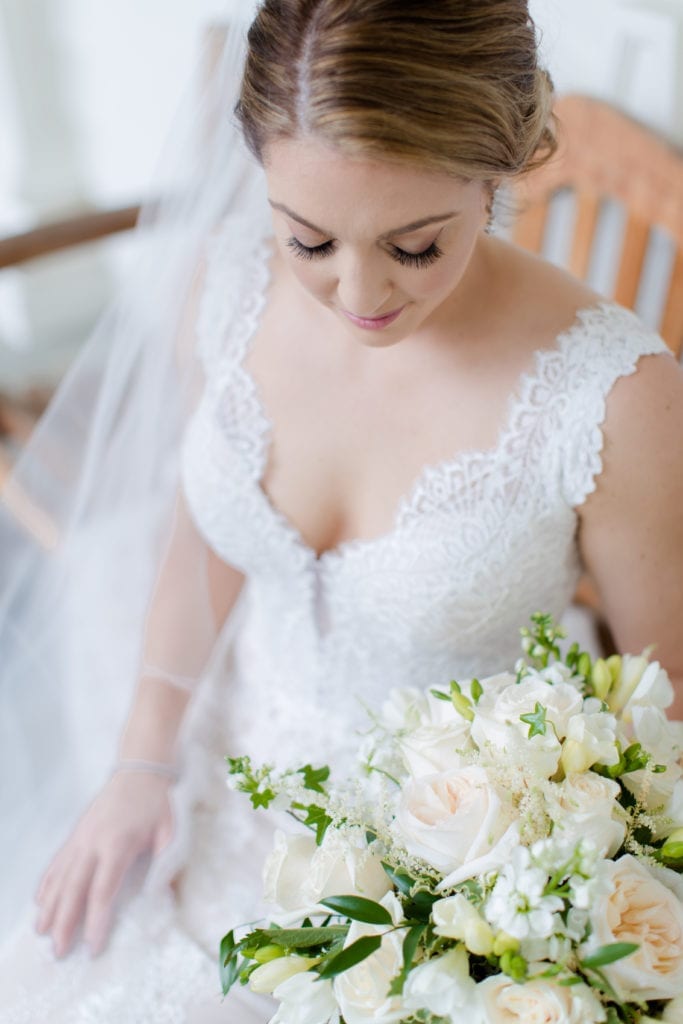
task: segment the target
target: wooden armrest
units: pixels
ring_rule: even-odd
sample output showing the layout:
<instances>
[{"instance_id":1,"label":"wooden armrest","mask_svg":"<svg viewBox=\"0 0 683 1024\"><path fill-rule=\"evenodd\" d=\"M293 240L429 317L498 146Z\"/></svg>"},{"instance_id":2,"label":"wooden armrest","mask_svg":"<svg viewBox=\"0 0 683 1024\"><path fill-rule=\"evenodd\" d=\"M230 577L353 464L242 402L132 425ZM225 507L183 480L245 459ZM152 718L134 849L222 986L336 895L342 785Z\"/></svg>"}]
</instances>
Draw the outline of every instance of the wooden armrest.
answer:
<instances>
[{"instance_id":1,"label":"wooden armrest","mask_svg":"<svg viewBox=\"0 0 683 1024\"><path fill-rule=\"evenodd\" d=\"M117 209L76 215L60 221L42 226L20 234L0 239L0 269L11 266L70 247L92 241L133 228L137 222L140 211L140 205L135 205Z\"/></svg>"}]
</instances>

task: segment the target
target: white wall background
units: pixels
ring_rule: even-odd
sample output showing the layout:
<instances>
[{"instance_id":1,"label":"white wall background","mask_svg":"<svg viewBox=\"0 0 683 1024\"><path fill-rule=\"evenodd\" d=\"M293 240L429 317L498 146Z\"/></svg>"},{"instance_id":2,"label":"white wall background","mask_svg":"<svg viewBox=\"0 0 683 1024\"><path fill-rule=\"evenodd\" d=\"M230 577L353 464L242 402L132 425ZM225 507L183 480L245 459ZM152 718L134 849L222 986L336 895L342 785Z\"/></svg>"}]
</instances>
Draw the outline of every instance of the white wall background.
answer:
<instances>
[{"instance_id":1,"label":"white wall background","mask_svg":"<svg viewBox=\"0 0 683 1024\"><path fill-rule=\"evenodd\" d=\"M203 27L211 20L229 15L248 19L255 0L64 0L0 0L0 236L86 204L109 206L138 200L147 190L169 122L197 64ZM542 51L559 91L582 91L615 101L683 146L683 0L529 0L532 12L542 33ZM120 262L101 248L58 263L49 260L25 270L0 273L0 384L24 378L36 365L46 373L58 372L111 288ZM84 301L73 304L74 288Z\"/></svg>"}]
</instances>

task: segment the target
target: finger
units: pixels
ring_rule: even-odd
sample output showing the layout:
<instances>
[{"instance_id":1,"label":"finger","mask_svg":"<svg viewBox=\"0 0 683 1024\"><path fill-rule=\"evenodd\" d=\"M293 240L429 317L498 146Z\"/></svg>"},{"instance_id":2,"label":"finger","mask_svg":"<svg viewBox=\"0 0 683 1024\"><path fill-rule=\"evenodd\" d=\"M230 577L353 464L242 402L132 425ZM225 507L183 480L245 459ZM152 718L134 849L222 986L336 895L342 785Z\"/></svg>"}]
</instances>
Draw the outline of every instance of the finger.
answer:
<instances>
[{"instance_id":1,"label":"finger","mask_svg":"<svg viewBox=\"0 0 683 1024\"><path fill-rule=\"evenodd\" d=\"M92 956L97 956L104 948L110 930L115 900L123 882L127 870L136 858L136 853L128 850L121 853L115 859L99 863L90 888L88 896L84 930L84 937Z\"/></svg>"},{"instance_id":2,"label":"finger","mask_svg":"<svg viewBox=\"0 0 683 1024\"><path fill-rule=\"evenodd\" d=\"M174 819L173 814L169 811L168 815L164 817L157 829L154 836L153 849L153 856L159 855L170 843L174 835Z\"/></svg>"},{"instance_id":3,"label":"finger","mask_svg":"<svg viewBox=\"0 0 683 1024\"><path fill-rule=\"evenodd\" d=\"M89 856L74 863L73 869L65 877L65 882L55 909L51 928L55 953L58 958L64 957L71 947L77 926L82 918L91 881L98 861L94 855Z\"/></svg>"},{"instance_id":4,"label":"finger","mask_svg":"<svg viewBox=\"0 0 683 1024\"><path fill-rule=\"evenodd\" d=\"M76 862L72 858L71 862L67 862L61 858L57 858L50 866L44 875L36 894L36 901L38 908L38 915L36 923L36 929L40 935L49 932L57 906L68 882L68 878Z\"/></svg>"}]
</instances>

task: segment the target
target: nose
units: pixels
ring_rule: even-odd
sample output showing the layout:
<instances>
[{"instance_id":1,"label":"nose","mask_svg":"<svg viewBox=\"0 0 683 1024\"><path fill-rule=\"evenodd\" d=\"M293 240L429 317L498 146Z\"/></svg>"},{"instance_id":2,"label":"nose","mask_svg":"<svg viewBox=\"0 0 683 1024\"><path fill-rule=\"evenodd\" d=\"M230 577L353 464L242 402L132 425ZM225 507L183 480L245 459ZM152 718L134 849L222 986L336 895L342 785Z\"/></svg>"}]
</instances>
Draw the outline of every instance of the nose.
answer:
<instances>
[{"instance_id":1,"label":"nose","mask_svg":"<svg viewBox=\"0 0 683 1024\"><path fill-rule=\"evenodd\" d=\"M393 290L391 282L386 275L386 268L381 265L383 261L376 258L351 254L338 264L337 295L341 308L357 316L370 318L380 313L387 312L387 305Z\"/></svg>"}]
</instances>

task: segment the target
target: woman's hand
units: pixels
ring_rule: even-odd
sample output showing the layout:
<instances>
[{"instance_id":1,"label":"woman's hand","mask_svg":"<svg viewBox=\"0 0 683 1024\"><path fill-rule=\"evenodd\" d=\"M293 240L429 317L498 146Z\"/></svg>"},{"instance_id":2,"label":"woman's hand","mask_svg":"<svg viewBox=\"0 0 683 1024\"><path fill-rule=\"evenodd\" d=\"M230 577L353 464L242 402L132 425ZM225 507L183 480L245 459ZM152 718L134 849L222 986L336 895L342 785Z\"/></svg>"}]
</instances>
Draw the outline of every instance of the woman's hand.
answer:
<instances>
[{"instance_id":1,"label":"woman's hand","mask_svg":"<svg viewBox=\"0 0 683 1024\"><path fill-rule=\"evenodd\" d=\"M39 911L36 928L40 934L51 933L56 957L63 957L70 949L79 924L83 922L83 936L93 956L99 954L105 946L111 925L114 902L128 869L141 854L159 852L170 840L174 828L169 793L172 780L157 774L141 772L115 772L93 801L45 872L35 896Z\"/></svg>"}]
</instances>

